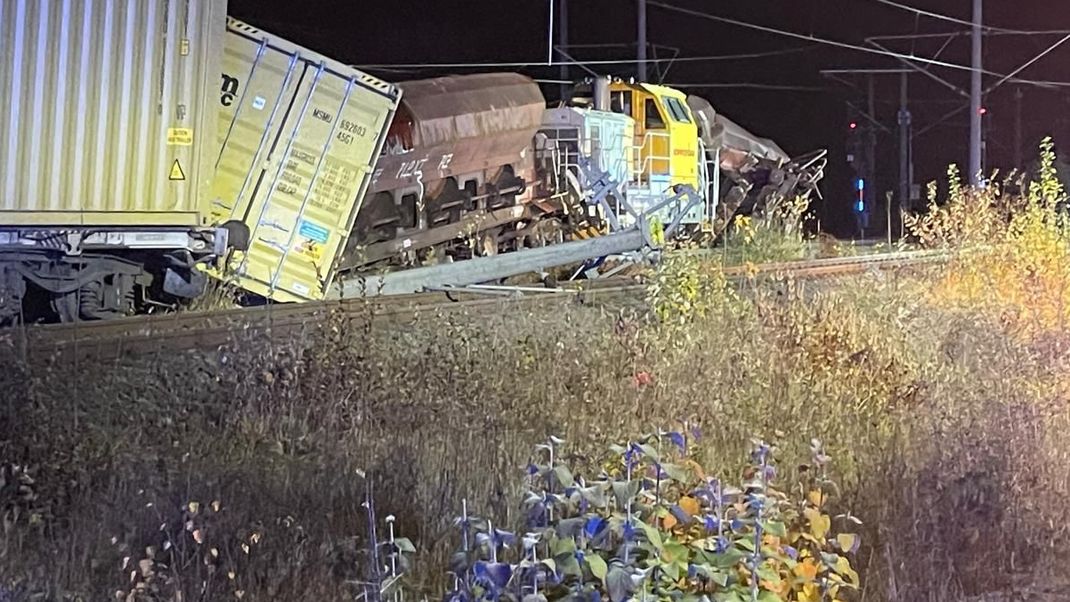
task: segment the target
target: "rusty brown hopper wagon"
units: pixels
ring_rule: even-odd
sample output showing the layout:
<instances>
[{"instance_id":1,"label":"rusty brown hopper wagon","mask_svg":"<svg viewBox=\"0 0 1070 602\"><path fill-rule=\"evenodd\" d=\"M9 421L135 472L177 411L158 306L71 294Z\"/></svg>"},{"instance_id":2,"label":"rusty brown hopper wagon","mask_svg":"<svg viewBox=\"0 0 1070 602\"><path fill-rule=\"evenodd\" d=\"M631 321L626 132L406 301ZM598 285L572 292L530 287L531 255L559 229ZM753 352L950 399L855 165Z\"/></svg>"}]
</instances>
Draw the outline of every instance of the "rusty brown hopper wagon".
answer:
<instances>
[{"instance_id":1,"label":"rusty brown hopper wagon","mask_svg":"<svg viewBox=\"0 0 1070 602\"><path fill-rule=\"evenodd\" d=\"M513 225L555 208L548 203L532 206L527 186L535 177L531 143L542 121L546 103L536 83L523 75L508 73L489 73L404 82L397 84L403 92L401 104L391 127L369 192L359 216L346 261L346 267L358 267L389 259L415 259L418 252L436 248L444 254L453 254L458 237L477 235L480 254L491 254L515 241L519 233Z\"/></svg>"}]
</instances>

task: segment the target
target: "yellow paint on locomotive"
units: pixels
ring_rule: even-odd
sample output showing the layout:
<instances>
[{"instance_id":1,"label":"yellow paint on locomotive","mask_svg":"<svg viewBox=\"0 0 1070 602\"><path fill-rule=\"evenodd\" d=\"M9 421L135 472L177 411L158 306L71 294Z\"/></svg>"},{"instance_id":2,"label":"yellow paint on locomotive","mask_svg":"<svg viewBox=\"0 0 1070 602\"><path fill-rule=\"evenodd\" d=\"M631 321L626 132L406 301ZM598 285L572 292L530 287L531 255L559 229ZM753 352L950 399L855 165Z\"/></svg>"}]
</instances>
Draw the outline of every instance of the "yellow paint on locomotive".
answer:
<instances>
[{"instance_id":1,"label":"yellow paint on locomotive","mask_svg":"<svg viewBox=\"0 0 1070 602\"><path fill-rule=\"evenodd\" d=\"M698 167L700 163L697 125L686 102L686 94L669 87L651 84L637 84L617 81L610 84L611 111L631 116L636 122L635 145L639 155L636 164L639 178L643 181L668 178L670 186L687 185L700 189Z\"/></svg>"}]
</instances>

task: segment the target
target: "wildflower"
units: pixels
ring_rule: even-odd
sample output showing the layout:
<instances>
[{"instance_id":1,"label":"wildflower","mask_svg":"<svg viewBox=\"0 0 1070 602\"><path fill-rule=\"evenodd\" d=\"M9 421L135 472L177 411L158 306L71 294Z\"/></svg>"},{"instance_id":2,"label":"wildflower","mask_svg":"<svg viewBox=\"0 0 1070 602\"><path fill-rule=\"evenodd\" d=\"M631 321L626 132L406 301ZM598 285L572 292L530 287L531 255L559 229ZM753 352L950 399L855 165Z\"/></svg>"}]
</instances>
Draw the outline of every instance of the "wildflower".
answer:
<instances>
[{"instance_id":1,"label":"wildflower","mask_svg":"<svg viewBox=\"0 0 1070 602\"><path fill-rule=\"evenodd\" d=\"M706 515L704 519L704 525L707 532L716 532L720 525L720 519L713 515Z\"/></svg>"}]
</instances>

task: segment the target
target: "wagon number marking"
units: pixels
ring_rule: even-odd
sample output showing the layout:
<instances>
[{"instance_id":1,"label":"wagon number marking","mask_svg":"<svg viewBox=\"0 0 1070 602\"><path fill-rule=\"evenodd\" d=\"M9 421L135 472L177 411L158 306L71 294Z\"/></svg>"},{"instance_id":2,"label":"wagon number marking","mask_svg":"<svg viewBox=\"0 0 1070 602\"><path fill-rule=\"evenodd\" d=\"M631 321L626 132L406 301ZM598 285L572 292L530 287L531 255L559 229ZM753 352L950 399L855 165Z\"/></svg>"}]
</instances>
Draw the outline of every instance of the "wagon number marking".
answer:
<instances>
[{"instance_id":1,"label":"wagon number marking","mask_svg":"<svg viewBox=\"0 0 1070 602\"><path fill-rule=\"evenodd\" d=\"M411 177L418 174L418 173L422 175L423 164L428 160L425 158L423 159L404 162L400 167L395 178L399 179Z\"/></svg>"},{"instance_id":2,"label":"wagon number marking","mask_svg":"<svg viewBox=\"0 0 1070 602\"><path fill-rule=\"evenodd\" d=\"M337 135L337 139L343 143L349 145L353 143L355 137L365 138L368 132L367 128L354 122L343 119L340 124L340 130Z\"/></svg>"}]
</instances>

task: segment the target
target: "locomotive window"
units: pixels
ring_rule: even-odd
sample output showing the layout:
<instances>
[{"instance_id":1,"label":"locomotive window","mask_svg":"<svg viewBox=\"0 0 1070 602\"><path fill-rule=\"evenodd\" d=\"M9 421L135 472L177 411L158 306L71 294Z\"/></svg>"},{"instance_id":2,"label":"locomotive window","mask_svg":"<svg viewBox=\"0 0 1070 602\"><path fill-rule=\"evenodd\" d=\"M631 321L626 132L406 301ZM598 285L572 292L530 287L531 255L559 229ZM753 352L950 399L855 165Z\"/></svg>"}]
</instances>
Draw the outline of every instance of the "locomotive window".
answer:
<instances>
[{"instance_id":1,"label":"locomotive window","mask_svg":"<svg viewBox=\"0 0 1070 602\"><path fill-rule=\"evenodd\" d=\"M673 119L678 122L685 123L692 123L686 108L677 98L669 97L664 98L666 104Z\"/></svg>"},{"instance_id":2,"label":"locomotive window","mask_svg":"<svg viewBox=\"0 0 1070 602\"><path fill-rule=\"evenodd\" d=\"M648 98L645 102L645 127L648 129L664 129L666 125L660 113L656 102L652 99Z\"/></svg>"},{"instance_id":3,"label":"locomotive window","mask_svg":"<svg viewBox=\"0 0 1070 602\"><path fill-rule=\"evenodd\" d=\"M632 112L632 91L621 91L619 92L613 92L611 96L611 103L610 110L615 113L623 114L631 116Z\"/></svg>"}]
</instances>

